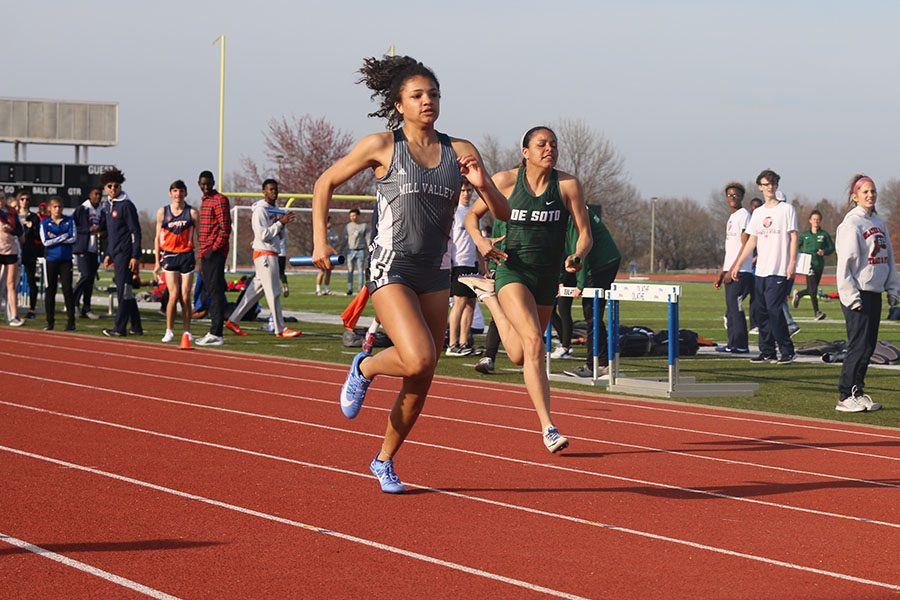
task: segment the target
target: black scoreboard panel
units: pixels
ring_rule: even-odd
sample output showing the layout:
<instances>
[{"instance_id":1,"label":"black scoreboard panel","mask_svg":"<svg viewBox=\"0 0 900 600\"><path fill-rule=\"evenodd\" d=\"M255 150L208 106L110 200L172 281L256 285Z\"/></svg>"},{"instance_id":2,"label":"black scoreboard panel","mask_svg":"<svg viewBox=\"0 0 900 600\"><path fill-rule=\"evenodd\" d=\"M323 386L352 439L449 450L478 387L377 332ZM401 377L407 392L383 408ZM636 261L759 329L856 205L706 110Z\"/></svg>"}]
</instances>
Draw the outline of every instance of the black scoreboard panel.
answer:
<instances>
[{"instance_id":1,"label":"black scoreboard panel","mask_svg":"<svg viewBox=\"0 0 900 600\"><path fill-rule=\"evenodd\" d=\"M89 192L93 187L100 187L100 174L114 167L111 165L46 163L0 162L0 187L5 195L13 195L24 189L31 194L33 207L41 202L45 202L55 195L62 199L64 207L73 208L80 204L86 199Z\"/></svg>"}]
</instances>

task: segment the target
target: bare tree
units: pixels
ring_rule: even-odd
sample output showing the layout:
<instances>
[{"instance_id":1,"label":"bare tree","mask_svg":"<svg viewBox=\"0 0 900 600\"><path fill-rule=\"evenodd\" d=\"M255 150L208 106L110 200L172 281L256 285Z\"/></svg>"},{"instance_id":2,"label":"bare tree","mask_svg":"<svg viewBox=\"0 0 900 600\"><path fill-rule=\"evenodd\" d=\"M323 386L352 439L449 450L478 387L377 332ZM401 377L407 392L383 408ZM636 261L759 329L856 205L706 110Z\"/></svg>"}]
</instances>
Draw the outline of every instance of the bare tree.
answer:
<instances>
[{"instance_id":1,"label":"bare tree","mask_svg":"<svg viewBox=\"0 0 900 600\"><path fill-rule=\"evenodd\" d=\"M311 193L316 180L326 168L349 152L353 144L353 138L349 133L341 131L323 117L315 119L308 115L298 117L270 119L264 134L267 164L263 166L250 157L243 157L239 180L256 191L265 177L273 177L279 180L282 190L290 192ZM338 191L343 194L358 195L371 194L374 182L371 172L363 172L343 184Z\"/></svg>"},{"instance_id":2,"label":"bare tree","mask_svg":"<svg viewBox=\"0 0 900 600\"><path fill-rule=\"evenodd\" d=\"M624 169L623 161L609 140L600 132L594 130L582 119L564 119L554 126L559 138L560 150L559 168L577 177L583 186L586 203L604 205L608 211L611 203L618 199L624 187L628 182Z\"/></svg>"},{"instance_id":3,"label":"bare tree","mask_svg":"<svg viewBox=\"0 0 900 600\"><path fill-rule=\"evenodd\" d=\"M877 203L879 212L885 220L891 239L892 246L895 254L895 259L900 260L900 219L900 180L893 178L883 185L879 191Z\"/></svg>"},{"instance_id":4,"label":"bare tree","mask_svg":"<svg viewBox=\"0 0 900 600\"><path fill-rule=\"evenodd\" d=\"M691 267L698 268L720 268L722 256L710 249L715 248L723 228L717 223L713 223L710 212L694 200L689 198L660 198L657 202L656 213L655 256L665 269L680 270Z\"/></svg>"},{"instance_id":5,"label":"bare tree","mask_svg":"<svg viewBox=\"0 0 900 600\"><path fill-rule=\"evenodd\" d=\"M505 147L492 135L488 134L483 137L478 147L486 170L491 174L510 169L517 166L521 160L521 152L516 146L512 145Z\"/></svg>"},{"instance_id":6,"label":"bare tree","mask_svg":"<svg viewBox=\"0 0 900 600\"><path fill-rule=\"evenodd\" d=\"M340 130L323 117L315 118L306 115L299 117L270 118L264 133L265 159L262 163L245 155L241 161L241 171L226 178L236 191L260 191L262 181L269 177L278 179L282 193L311 193L317 179L325 169L349 152L353 144L353 137L348 133ZM310 254L312 250L312 227L310 213L299 213L296 220L289 227L289 254ZM350 195L372 195L374 188L374 177L371 171L365 171L353 177L338 188L335 193ZM372 203L365 201L333 201L333 221L333 229L340 234L347 220L346 213L350 208L359 207L369 208ZM249 245L238 247L238 262L244 264L249 261L250 252ZM238 229L248 231L250 215L240 215L238 221ZM310 206L309 201L294 202L295 207ZM251 202L234 201L233 204L250 204Z\"/></svg>"}]
</instances>

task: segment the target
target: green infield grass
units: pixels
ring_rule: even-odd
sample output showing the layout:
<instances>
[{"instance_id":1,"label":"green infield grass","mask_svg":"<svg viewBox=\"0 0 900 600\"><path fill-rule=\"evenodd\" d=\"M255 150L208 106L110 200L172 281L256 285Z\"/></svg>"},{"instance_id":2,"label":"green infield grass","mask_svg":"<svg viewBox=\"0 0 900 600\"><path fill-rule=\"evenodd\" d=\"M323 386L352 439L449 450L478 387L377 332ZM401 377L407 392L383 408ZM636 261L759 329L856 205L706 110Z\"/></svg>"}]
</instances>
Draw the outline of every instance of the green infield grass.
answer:
<instances>
[{"instance_id":1,"label":"green infield grass","mask_svg":"<svg viewBox=\"0 0 900 600\"><path fill-rule=\"evenodd\" d=\"M845 414L834 411L840 365L795 363L789 365L751 364L746 356L736 357L716 354L681 358L681 375L695 377L700 382L758 382L761 388L753 397L685 399L687 402L894 427L900 427L900 371L872 368L868 371L866 392L885 407L876 413ZM242 325L250 335L241 339L226 331L225 350L271 355L273 360L288 357L347 364L358 350L341 346L342 325L305 321L289 325L305 332L299 339L283 340L263 331L261 323L244 321ZM724 292L713 288L711 283L683 283L672 280L683 287L680 308L680 327L696 331L701 337L725 344L725 331L723 327ZM346 274L337 271L332 285L335 295L316 297L313 273L290 274L290 296L283 300L284 311L337 317L352 298L346 295ZM820 308L828 317L822 321L814 321L809 298L804 298L799 308L791 310L802 330L793 338L796 346L811 339L842 340L846 337L839 300L820 300ZM441 357L437 374L476 380L522 383L521 370L505 359L502 350L496 365L496 374L488 376L477 373L473 368L479 357ZM646 326L658 331L667 328L666 306L661 304L622 302L620 310L620 324ZM666 376L666 362L663 357L622 358L622 368L627 376ZM112 319L106 316L106 292L94 292L94 311L105 316L100 321L78 320L78 332L100 335L101 329L110 326ZM156 310L143 310L146 342L159 339L164 332L164 319ZM882 321L879 338L900 346L900 321ZM604 388L553 382L554 387L604 393ZM579 359L552 362L554 373L580 365ZM208 320L194 323L194 333L201 335L207 331ZM26 327L44 326L41 314ZM586 348L576 346L574 353L579 358L585 356ZM484 345L484 335L475 335L475 346ZM577 302L572 316L577 320L582 316ZM373 316L370 305L363 314ZM110 275L103 272L102 286ZM176 334L180 333L180 326L176 320ZM825 291L834 291L833 287L825 286ZM237 295L229 293L229 301Z\"/></svg>"}]
</instances>

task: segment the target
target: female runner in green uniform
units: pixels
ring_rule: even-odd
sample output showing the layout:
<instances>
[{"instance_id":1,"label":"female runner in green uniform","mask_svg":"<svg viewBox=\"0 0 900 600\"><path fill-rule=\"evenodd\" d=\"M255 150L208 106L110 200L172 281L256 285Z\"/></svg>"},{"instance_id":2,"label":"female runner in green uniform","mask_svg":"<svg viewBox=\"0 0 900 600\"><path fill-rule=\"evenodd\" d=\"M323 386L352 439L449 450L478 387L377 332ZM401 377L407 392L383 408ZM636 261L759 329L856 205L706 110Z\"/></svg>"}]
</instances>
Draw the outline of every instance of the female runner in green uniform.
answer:
<instances>
[{"instance_id":1,"label":"female runner in green uniform","mask_svg":"<svg viewBox=\"0 0 900 600\"><path fill-rule=\"evenodd\" d=\"M462 277L458 280L472 287L491 312L510 360L524 367L525 384L539 417L545 446L554 453L568 447L568 440L558 432L551 419L549 383L544 365L545 353L543 334L550 320L558 288L560 266L563 262L566 231L570 214L574 220L579 237L574 253L565 258L565 269L572 273L581 269L581 261L590 251L592 244L590 225L580 183L575 177L554 169L558 159L557 137L548 127L540 126L529 130L522 138L523 164L519 167L495 174L492 179L501 193L508 198L511 211L505 238L483 238L479 232L478 221L489 209L482 199L477 201L466 217L466 227L484 257L499 263L493 282L479 277Z\"/></svg>"}]
</instances>

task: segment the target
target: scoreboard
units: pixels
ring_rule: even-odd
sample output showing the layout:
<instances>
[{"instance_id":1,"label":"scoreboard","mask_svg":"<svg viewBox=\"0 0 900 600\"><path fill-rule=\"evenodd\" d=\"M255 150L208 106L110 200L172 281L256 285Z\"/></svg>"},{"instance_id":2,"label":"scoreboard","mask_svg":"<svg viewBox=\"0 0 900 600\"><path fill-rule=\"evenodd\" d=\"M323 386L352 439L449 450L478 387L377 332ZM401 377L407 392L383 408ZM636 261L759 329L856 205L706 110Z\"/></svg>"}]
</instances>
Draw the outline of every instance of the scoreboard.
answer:
<instances>
[{"instance_id":1,"label":"scoreboard","mask_svg":"<svg viewBox=\"0 0 900 600\"><path fill-rule=\"evenodd\" d=\"M106 171L112 169L114 165L13 162L0 162L0 187L5 195L14 195L23 189L32 195L31 205L36 206L41 202L45 202L54 196L60 197L65 208L74 208L83 202L92 188L100 187L100 175Z\"/></svg>"}]
</instances>

